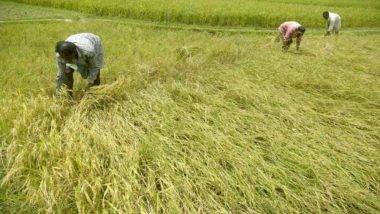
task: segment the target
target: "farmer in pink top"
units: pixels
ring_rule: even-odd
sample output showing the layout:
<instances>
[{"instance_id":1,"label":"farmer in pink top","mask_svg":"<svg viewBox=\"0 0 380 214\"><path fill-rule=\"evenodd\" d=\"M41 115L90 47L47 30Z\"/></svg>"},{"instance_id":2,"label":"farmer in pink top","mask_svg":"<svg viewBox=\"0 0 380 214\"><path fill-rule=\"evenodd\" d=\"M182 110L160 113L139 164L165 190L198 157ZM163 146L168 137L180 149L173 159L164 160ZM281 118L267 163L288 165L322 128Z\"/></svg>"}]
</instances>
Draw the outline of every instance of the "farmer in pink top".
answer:
<instances>
[{"instance_id":1,"label":"farmer in pink top","mask_svg":"<svg viewBox=\"0 0 380 214\"><path fill-rule=\"evenodd\" d=\"M293 42L293 38L296 38L296 47L298 51L299 49L300 43L302 39L302 37L305 31L305 28L297 22L295 21L289 21L281 24L279 28L278 27L279 33L277 40L276 38L277 41L281 39L283 45L282 47L283 51L287 51L292 43Z\"/></svg>"}]
</instances>

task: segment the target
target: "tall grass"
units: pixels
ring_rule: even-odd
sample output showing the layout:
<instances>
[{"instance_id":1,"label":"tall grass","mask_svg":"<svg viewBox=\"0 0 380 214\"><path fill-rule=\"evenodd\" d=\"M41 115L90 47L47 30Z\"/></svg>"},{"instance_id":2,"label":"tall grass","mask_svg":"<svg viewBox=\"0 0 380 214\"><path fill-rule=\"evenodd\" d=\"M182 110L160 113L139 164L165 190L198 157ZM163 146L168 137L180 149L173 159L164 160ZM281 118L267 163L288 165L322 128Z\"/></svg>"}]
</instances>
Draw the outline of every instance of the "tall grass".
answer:
<instances>
[{"instance_id":1,"label":"tall grass","mask_svg":"<svg viewBox=\"0 0 380 214\"><path fill-rule=\"evenodd\" d=\"M15 0L13 1L45 6L69 9L104 16L117 16L145 20L168 22L176 22L190 24L215 25L224 26L248 26L268 28L268 27L275 28L281 23L287 20L297 20L307 27L314 28L324 27L324 22L321 13L326 10L337 12L343 17L344 23L343 27L376 27L380 26L379 4L372 1L365 1L361 3L357 1L344 1L344 5L349 7L341 7L342 3L338 4L334 1L326 0L311 4L306 4L312 1L301 1L304 3L299 5L300 1L283 1L279 2L269 1L258 1L236 0L229 1L217 0L195 0L191 1L183 0L178 1L156 0L136 0L132 1L120 0L105 1L101 0L84 0L80 1L74 0Z\"/></svg>"},{"instance_id":2,"label":"tall grass","mask_svg":"<svg viewBox=\"0 0 380 214\"><path fill-rule=\"evenodd\" d=\"M338 1L326 0L262 0L260 1L271 2L282 3L299 4L312 5L316 5L330 7L346 7L365 8L373 8L380 9L380 2L376 0L342 0Z\"/></svg>"},{"instance_id":3,"label":"tall grass","mask_svg":"<svg viewBox=\"0 0 380 214\"><path fill-rule=\"evenodd\" d=\"M160 30L99 22L84 23L44 24L22 24L2 25L0 29L0 83L2 87L0 111L1 119L1 211L18 213L57 212L67 213L116 212L234 212L340 212L373 213L378 212L379 176L377 168L379 164L379 84L379 35L355 35L347 33L337 38L325 38L315 35L305 37L299 52L282 53L280 45L273 43L273 36L209 34L202 32ZM86 31L93 32L101 36L105 45L107 67L102 71L102 86L83 93L83 82L77 74L74 100L58 99L53 96L55 70L53 49L55 42L71 34Z\"/></svg>"}]
</instances>

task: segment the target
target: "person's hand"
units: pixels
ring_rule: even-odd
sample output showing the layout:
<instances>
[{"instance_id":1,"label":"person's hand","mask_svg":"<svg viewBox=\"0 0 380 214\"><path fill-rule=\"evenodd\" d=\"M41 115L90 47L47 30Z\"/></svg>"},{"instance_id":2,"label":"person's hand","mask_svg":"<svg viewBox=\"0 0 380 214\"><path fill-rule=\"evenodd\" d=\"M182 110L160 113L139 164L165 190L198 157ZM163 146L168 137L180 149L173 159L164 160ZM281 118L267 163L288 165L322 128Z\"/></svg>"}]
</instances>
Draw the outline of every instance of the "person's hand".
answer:
<instances>
[{"instance_id":1,"label":"person's hand","mask_svg":"<svg viewBox=\"0 0 380 214\"><path fill-rule=\"evenodd\" d=\"M66 74L69 74L74 71L69 67L66 67L64 71Z\"/></svg>"},{"instance_id":2,"label":"person's hand","mask_svg":"<svg viewBox=\"0 0 380 214\"><path fill-rule=\"evenodd\" d=\"M292 43L292 40L287 40L289 41L285 41L283 42L282 51L285 52L287 51Z\"/></svg>"},{"instance_id":3,"label":"person's hand","mask_svg":"<svg viewBox=\"0 0 380 214\"><path fill-rule=\"evenodd\" d=\"M90 89L94 84L95 83L88 83L85 88L86 91Z\"/></svg>"}]
</instances>

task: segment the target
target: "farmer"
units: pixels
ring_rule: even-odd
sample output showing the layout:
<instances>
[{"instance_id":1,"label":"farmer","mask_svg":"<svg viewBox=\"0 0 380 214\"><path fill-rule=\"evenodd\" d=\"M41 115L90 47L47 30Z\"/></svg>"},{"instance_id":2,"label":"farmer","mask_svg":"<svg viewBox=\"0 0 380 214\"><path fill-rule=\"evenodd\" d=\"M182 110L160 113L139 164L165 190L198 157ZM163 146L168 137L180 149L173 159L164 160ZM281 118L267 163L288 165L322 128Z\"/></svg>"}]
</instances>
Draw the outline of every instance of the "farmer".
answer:
<instances>
[{"instance_id":1,"label":"farmer","mask_svg":"<svg viewBox=\"0 0 380 214\"><path fill-rule=\"evenodd\" d=\"M323 14L323 18L327 20L327 30L325 36L327 36L331 34L331 33L338 34L341 27L341 18L338 14L326 11L324 11Z\"/></svg>"},{"instance_id":2,"label":"farmer","mask_svg":"<svg viewBox=\"0 0 380 214\"><path fill-rule=\"evenodd\" d=\"M295 21L289 21L281 24L278 29L279 33L277 38L276 39L277 41L281 40L283 44L282 49L283 51L287 51L292 43L293 42L293 38L296 38L296 49L299 50L300 42L301 44L302 37L305 31L305 28L297 22Z\"/></svg>"},{"instance_id":3,"label":"farmer","mask_svg":"<svg viewBox=\"0 0 380 214\"><path fill-rule=\"evenodd\" d=\"M74 70L76 70L81 74L82 78L87 79L87 88L96 85L100 85L100 70L103 65L103 49L101 41L99 37L91 33L82 33L69 36L65 41L61 41L57 42L55 49L57 62L58 72L56 82L57 92L61 91L62 85L66 86L68 91L69 95L72 96L73 92L72 92L74 80L73 75Z\"/></svg>"}]
</instances>

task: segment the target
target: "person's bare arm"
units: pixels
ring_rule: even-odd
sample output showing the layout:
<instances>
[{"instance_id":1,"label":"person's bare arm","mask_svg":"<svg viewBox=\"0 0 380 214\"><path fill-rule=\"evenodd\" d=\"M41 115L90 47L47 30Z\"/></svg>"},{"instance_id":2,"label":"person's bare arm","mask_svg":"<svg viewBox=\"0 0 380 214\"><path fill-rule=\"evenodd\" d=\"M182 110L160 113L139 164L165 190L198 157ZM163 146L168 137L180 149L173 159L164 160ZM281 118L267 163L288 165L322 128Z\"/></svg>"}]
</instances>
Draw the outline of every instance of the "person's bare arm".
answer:
<instances>
[{"instance_id":1,"label":"person's bare arm","mask_svg":"<svg viewBox=\"0 0 380 214\"><path fill-rule=\"evenodd\" d=\"M331 35L330 34L330 20L327 20L327 24L325 36Z\"/></svg>"},{"instance_id":2,"label":"person's bare arm","mask_svg":"<svg viewBox=\"0 0 380 214\"><path fill-rule=\"evenodd\" d=\"M283 35L283 48L282 46L283 51L287 51L292 43L293 42L292 37L292 32L288 30L285 33L284 37Z\"/></svg>"},{"instance_id":3,"label":"person's bare arm","mask_svg":"<svg viewBox=\"0 0 380 214\"><path fill-rule=\"evenodd\" d=\"M283 51L287 51L292 43L293 42L291 38L287 40L285 40L284 39L283 44L282 49Z\"/></svg>"},{"instance_id":4,"label":"person's bare arm","mask_svg":"<svg viewBox=\"0 0 380 214\"><path fill-rule=\"evenodd\" d=\"M299 50L299 47L302 40L302 36L297 36L296 41L296 49Z\"/></svg>"},{"instance_id":5,"label":"person's bare arm","mask_svg":"<svg viewBox=\"0 0 380 214\"><path fill-rule=\"evenodd\" d=\"M57 69L56 86L56 90L59 91L64 83L64 74L66 67L66 65L59 56L56 56Z\"/></svg>"}]
</instances>

